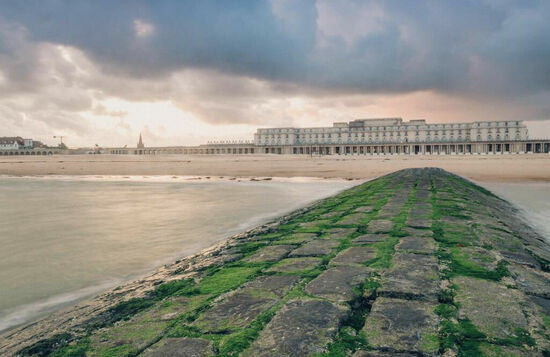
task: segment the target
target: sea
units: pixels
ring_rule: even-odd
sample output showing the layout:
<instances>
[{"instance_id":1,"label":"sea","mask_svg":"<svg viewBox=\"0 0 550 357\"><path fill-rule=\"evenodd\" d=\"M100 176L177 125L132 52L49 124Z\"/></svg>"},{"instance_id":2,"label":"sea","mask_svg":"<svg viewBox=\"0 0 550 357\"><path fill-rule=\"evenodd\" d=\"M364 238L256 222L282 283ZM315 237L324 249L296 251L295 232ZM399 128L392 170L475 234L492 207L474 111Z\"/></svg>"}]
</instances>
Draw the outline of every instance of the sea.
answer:
<instances>
[{"instance_id":1,"label":"sea","mask_svg":"<svg viewBox=\"0 0 550 357\"><path fill-rule=\"evenodd\" d=\"M58 309L144 275L162 265L195 253L224 239L357 184L357 181L310 179L306 178L283 179L233 180L205 177L152 176L148 177L84 176L78 177L0 177L0 332L25 323Z\"/></svg>"}]
</instances>

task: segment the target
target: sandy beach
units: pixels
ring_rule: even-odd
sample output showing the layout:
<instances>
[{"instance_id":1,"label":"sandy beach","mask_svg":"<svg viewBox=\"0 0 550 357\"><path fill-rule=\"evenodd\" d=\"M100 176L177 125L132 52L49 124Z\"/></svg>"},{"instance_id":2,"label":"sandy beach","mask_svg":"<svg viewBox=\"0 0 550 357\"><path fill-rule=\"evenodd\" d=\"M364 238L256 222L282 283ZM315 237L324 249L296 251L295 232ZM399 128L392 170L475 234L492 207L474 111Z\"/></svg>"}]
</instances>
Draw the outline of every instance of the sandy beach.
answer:
<instances>
[{"instance_id":1,"label":"sandy beach","mask_svg":"<svg viewBox=\"0 0 550 357\"><path fill-rule=\"evenodd\" d=\"M47 157L0 157L0 175L185 175L237 177L255 177L259 176L280 177L305 177L362 179L375 177L405 168L428 167L438 167L470 179L482 182L538 182L550 181L550 155L526 155L475 156L382 156L378 157L344 156L330 156L322 157L271 155L238 156L168 155L164 156L62 155Z\"/></svg>"}]
</instances>

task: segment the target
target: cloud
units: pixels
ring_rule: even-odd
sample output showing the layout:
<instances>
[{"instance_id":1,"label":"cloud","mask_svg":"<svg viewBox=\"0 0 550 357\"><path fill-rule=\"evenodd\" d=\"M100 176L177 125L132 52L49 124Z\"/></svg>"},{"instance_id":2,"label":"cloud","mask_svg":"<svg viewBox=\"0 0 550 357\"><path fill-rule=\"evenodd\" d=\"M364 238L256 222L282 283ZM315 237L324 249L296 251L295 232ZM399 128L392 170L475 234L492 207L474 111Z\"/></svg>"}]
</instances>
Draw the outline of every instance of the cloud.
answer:
<instances>
[{"instance_id":1,"label":"cloud","mask_svg":"<svg viewBox=\"0 0 550 357\"><path fill-rule=\"evenodd\" d=\"M546 1L442 1L358 0L184 1L171 0L123 2L100 0L89 2L63 0L27 1L8 0L0 2L0 111L5 114L0 121L14 130L33 126L32 132L62 130L82 140L100 128L94 118L112 118L101 125L113 125L114 134L129 135L137 130L127 110L109 107L104 103L114 98L130 102L169 102L184 113L209 125L242 125L247 127L277 125L305 125L376 115L430 116L435 121L447 118L470 120L506 118L516 116L536 120L550 118L550 24L544 16L550 12L550 3ZM116 121L123 117L125 126Z\"/></svg>"}]
</instances>

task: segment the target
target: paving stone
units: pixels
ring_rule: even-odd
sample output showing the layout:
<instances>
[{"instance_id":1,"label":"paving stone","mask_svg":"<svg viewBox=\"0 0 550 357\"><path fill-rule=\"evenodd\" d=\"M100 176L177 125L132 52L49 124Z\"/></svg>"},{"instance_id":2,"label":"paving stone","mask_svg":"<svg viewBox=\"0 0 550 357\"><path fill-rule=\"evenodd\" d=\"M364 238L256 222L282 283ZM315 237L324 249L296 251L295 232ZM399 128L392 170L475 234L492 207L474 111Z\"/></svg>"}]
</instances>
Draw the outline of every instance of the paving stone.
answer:
<instances>
[{"instance_id":1,"label":"paving stone","mask_svg":"<svg viewBox=\"0 0 550 357\"><path fill-rule=\"evenodd\" d=\"M291 245L271 245L273 246L268 246L261 248L255 253L249 257L245 259L248 262L254 263L259 262L268 262L277 261L283 258L292 250L297 246Z\"/></svg>"},{"instance_id":2,"label":"paving stone","mask_svg":"<svg viewBox=\"0 0 550 357\"><path fill-rule=\"evenodd\" d=\"M507 261L519 264L528 266L532 268L538 268L539 264L535 258L525 250L507 251L502 251L498 251L503 257Z\"/></svg>"},{"instance_id":3,"label":"paving stone","mask_svg":"<svg viewBox=\"0 0 550 357\"><path fill-rule=\"evenodd\" d=\"M149 357L206 357L213 356L214 352L212 346L212 342L204 339L196 338L169 338L163 339L149 348L140 356Z\"/></svg>"},{"instance_id":4,"label":"paving stone","mask_svg":"<svg viewBox=\"0 0 550 357\"><path fill-rule=\"evenodd\" d=\"M351 247L342 251L335 256L330 262L331 265L352 265L361 264L372 259L376 258L377 253L375 247Z\"/></svg>"},{"instance_id":5,"label":"paving stone","mask_svg":"<svg viewBox=\"0 0 550 357\"><path fill-rule=\"evenodd\" d=\"M402 231L411 236L422 237L431 237L433 236L433 232L431 230L427 229L421 229L410 227L406 227L402 228Z\"/></svg>"},{"instance_id":6,"label":"paving stone","mask_svg":"<svg viewBox=\"0 0 550 357\"><path fill-rule=\"evenodd\" d=\"M141 323L145 323L159 321L167 321L172 320L178 317L182 314L190 311L208 298L208 295L197 295L195 296L187 297L177 296L169 297L162 302L143 312L136 315L132 320L132 322Z\"/></svg>"},{"instance_id":7,"label":"paving stone","mask_svg":"<svg viewBox=\"0 0 550 357\"><path fill-rule=\"evenodd\" d=\"M396 251L406 251L414 253L422 253L427 254L436 252L436 243L434 239L426 237L402 237L398 243L395 247Z\"/></svg>"},{"instance_id":8,"label":"paving stone","mask_svg":"<svg viewBox=\"0 0 550 357\"><path fill-rule=\"evenodd\" d=\"M389 236L385 234L366 234L358 237L353 240L354 243L359 244L368 244L380 242L385 240L389 238Z\"/></svg>"},{"instance_id":9,"label":"paving stone","mask_svg":"<svg viewBox=\"0 0 550 357\"><path fill-rule=\"evenodd\" d=\"M406 222L406 223L409 227L418 228L424 228L426 229L431 228L432 224L432 219L427 218L413 217L409 216Z\"/></svg>"},{"instance_id":10,"label":"paving stone","mask_svg":"<svg viewBox=\"0 0 550 357\"><path fill-rule=\"evenodd\" d=\"M367 233L389 233L393 228L393 222L389 220L372 220L374 221L370 221L366 229Z\"/></svg>"},{"instance_id":11,"label":"paving stone","mask_svg":"<svg viewBox=\"0 0 550 357\"><path fill-rule=\"evenodd\" d=\"M326 270L320 275L306 285L305 290L310 294L340 302L351 300L355 296L354 287L364 282L368 274L372 270L366 267L358 266L336 266Z\"/></svg>"},{"instance_id":12,"label":"paving stone","mask_svg":"<svg viewBox=\"0 0 550 357\"><path fill-rule=\"evenodd\" d=\"M488 250L481 247L464 247L460 249L460 253L462 257L470 262L483 268L490 271L495 271L498 262L493 252Z\"/></svg>"},{"instance_id":13,"label":"paving stone","mask_svg":"<svg viewBox=\"0 0 550 357\"><path fill-rule=\"evenodd\" d=\"M261 297L255 296L247 292L238 292L230 295L221 303L216 305L212 308L201 315L193 324L195 326L207 333L233 331L248 326L261 312L265 311L275 304L278 300L274 298Z\"/></svg>"},{"instance_id":14,"label":"paving stone","mask_svg":"<svg viewBox=\"0 0 550 357\"><path fill-rule=\"evenodd\" d=\"M299 227L304 228L308 228L317 227L323 225L330 224L330 221L328 220L316 220L308 222L303 222L299 224Z\"/></svg>"},{"instance_id":15,"label":"paving stone","mask_svg":"<svg viewBox=\"0 0 550 357\"><path fill-rule=\"evenodd\" d=\"M354 213L346 216L345 216L337 222L337 224L344 225L361 225L361 222L366 219L369 216L363 213Z\"/></svg>"},{"instance_id":16,"label":"paving stone","mask_svg":"<svg viewBox=\"0 0 550 357\"><path fill-rule=\"evenodd\" d=\"M369 351L363 350L359 350L354 353L352 357L390 357L394 356L399 357L415 357L418 355L409 353L403 352L404 353L398 352L393 352L381 351L373 350Z\"/></svg>"},{"instance_id":17,"label":"paving stone","mask_svg":"<svg viewBox=\"0 0 550 357\"><path fill-rule=\"evenodd\" d=\"M218 332L233 331L248 326L261 312L265 311L275 304L279 299L299 281L299 277L286 275L288 276L269 276L259 278L247 284L244 288L230 294L222 301L216 304L210 309L203 313L193 324L204 332Z\"/></svg>"},{"instance_id":18,"label":"paving stone","mask_svg":"<svg viewBox=\"0 0 550 357\"><path fill-rule=\"evenodd\" d=\"M266 271L271 272L294 272L308 270L313 269L319 265L321 261L321 258L309 257L305 257L301 258L290 258L284 259L277 263Z\"/></svg>"},{"instance_id":19,"label":"paving stone","mask_svg":"<svg viewBox=\"0 0 550 357\"><path fill-rule=\"evenodd\" d=\"M479 330L490 338L502 338L517 337L515 334L518 328L526 330L528 327L528 322L522 309L521 306L526 304L525 296L521 291L514 289L510 289L503 285L495 282L485 280L466 277L457 277L451 281L458 286L455 301L460 304L459 313L459 317L464 318L468 318Z\"/></svg>"},{"instance_id":20,"label":"paving stone","mask_svg":"<svg viewBox=\"0 0 550 357\"><path fill-rule=\"evenodd\" d=\"M373 207L371 206L363 206L355 209L354 212L361 213L368 213L373 211Z\"/></svg>"},{"instance_id":21,"label":"paving stone","mask_svg":"<svg viewBox=\"0 0 550 357\"><path fill-rule=\"evenodd\" d=\"M403 205L399 205L397 206L390 206L388 207L384 206L378 213L377 218L380 219L387 219L392 218L397 215L400 214L403 208Z\"/></svg>"},{"instance_id":22,"label":"paving stone","mask_svg":"<svg viewBox=\"0 0 550 357\"><path fill-rule=\"evenodd\" d=\"M548 299L536 296L529 296L529 299L536 304L541 311L550 316L550 299Z\"/></svg>"},{"instance_id":23,"label":"paving stone","mask_svg":"<svg viewBox=\"0 0 550 357\"><path fill-rule=\"evenodd\" d=\"M367 317L364 329L370 345L376 348L387 349L391 352L412 352L430 356L431 355L436 355L439 348L437 337L438 316L433 312L436 305L435 303L388 298L380 297L375 301L369 314Z\"/></svg>"},{"instance_id":24,"label":"paving stone","mask_svg":"<svg viewBox=\"0 0 550 357\"><path fill-rule=\"evenodd\" d=\"M534 351L530 351L524 348L518 347L506 346L502 346L482 343L479 348L482 356L487 357L515 357L519 356L526 357L530 357L541 356L538 352Z\"/></svg>"},{"instance_id":25,"label":"paving stone","mask_svg":"<svg viewBox=\"0 0 550 357\"><path fill-rule=\"evenodd\" d=\"M126 322L104 329L90 337L90 345L97 355L108 355L114 353L112 352L122 347L129 352L136 352L141 350L159 338L169 323L160 321L156 322L152 322L140 323Z\"/></svg>"},{"instance_id":26,"label":"paving stone","mask_svg":"<svg viewBox=\"0 0 550 357\"><path fill-rule=\"evenodd\" d=\"M357 231L357 229L355 228L333 228L325 232L328 234L324 236L321 238L330 239L342 239L346 238L353 233Z\"/></svg>"},{"instance_id":27,"label":"paving stone","mask_svg":"<svg viewBox=\"0 0 550 357\"><path fill-rule=\"evenodd\" d=\"M537 271L515 264L510 264L508 268L519 289L530 295L534 295L546 298L550 298L550 279L547 273Z\"/></svg>"},{"instance_id":28,"label":"paving stone","mask_svg":"<svg viewBox=\"0 0 550 357\"><path fill-rule=\"evenodd\" d=\"M393 258L393 267L383 274L382 284L378 291L378 296L384 296L400 298L429 300L433 301L437 300L439 289L439 282L436 258L433 256L405 253L396 253Z\"/></svg>"},{"instance_id":29,"label":"paving stone","mask_svg":"<svg viewBox=\"0 0 550 357\"><path fill-rule=\"evenodd\" d=\"M247 283L243 286L242 291L251 292L256 295L260 294L264 295L268 293L273 295L277 297L283 297L293 286L299 282L300 278L295 276L279 275L275 275L273 276L265 276L259 277Z\"/></svg>"},{"instance_id":30,"label":"paving stone","mask_svg":"<svg viewBox=\"0 0 550 357\"><path fill-rule=\"evenodd\" d=\"M332 341L341 323L348 313L348 308L322 300L306 299L288 301L261 332L258 338L249 349L244 352L242 356L253 357L260 357L307 356L326 352L328 344Z\"/></svg>"},{"instance_id":31,"label":"paving stone","mask_svg":"<svg viewBox=\"0 0 550 357\"><path fill-rule=\"evenodd\" d=\"M315 240L309 242L302 246L290 252L289 257L317 256L321 256L329 254L333 251L331 250L340 244L336 241L330 240Z\"/></svg>"},{"instance_id":32,"label":"paving stone","mask_svg":"<svg viewBox=\"0 0 550 357\"><path fill-rule=\"evenodd\" d=\"M340 215L341 213L337 211L333 211L325 213L320 216L323 219L327 219L335 217Z\"/></svg>"},{"instance_id":33,"label":"paving stone","mask_svg":"<svg viewBox=\"0 0 550 357\"><path fill-rule=\"evenodd\" d=\"M274 241L273 244L301 244L317 238L317 235L313 233L295 233L281 237L278 241Z\"/></svg>"}]
</instances>

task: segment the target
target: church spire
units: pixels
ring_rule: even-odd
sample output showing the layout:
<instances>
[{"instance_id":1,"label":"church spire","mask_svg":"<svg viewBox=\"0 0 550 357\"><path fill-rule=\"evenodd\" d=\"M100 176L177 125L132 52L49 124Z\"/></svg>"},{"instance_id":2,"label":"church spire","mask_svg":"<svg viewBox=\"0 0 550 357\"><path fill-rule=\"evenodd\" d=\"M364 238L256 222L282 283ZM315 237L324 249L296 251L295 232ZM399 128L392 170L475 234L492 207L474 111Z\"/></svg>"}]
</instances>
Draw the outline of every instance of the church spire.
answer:
<instances>
[{"instance_id":1,"label":"church spire","mask_svg":"<svg viewBox=\"0 0 550 357\"><path fill-rule=\"evenodd\" d=\"M143 144L141 132L140 131L139 141L137 145L137 148L144 148L144 144Z\"/></svg>"}]
</instances>

